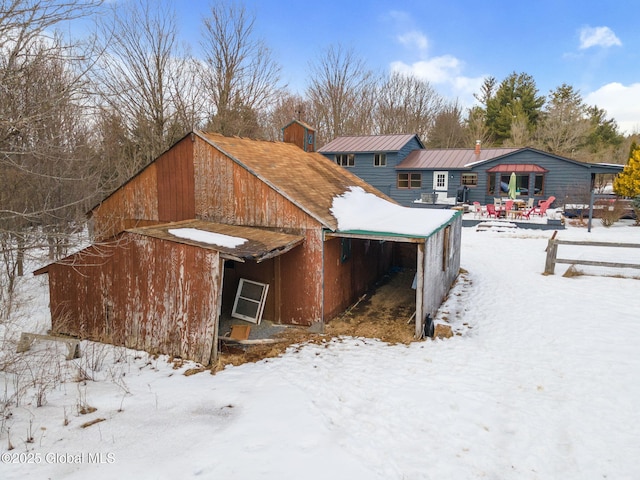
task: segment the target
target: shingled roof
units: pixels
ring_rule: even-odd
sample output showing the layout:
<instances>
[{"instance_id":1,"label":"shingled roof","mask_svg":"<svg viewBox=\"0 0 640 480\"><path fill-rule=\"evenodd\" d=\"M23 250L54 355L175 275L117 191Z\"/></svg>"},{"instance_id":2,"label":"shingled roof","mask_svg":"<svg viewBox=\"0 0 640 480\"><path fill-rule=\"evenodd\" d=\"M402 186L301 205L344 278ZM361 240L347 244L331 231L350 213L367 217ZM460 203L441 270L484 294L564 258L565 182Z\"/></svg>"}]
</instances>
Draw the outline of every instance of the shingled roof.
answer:
<instances>
[{"instance_id":1,"label":"shingled roof","mask_svg":"<svg viewBox=\"0 0 640 480\"><path fill-rule=\"evenodd\" d=\"M358 186L366 191L391 202L396 202L360 178L318 153L305 152L296 145L288 143L256 140L238 137L228 137L213 133L195 132L220 151L247 169L302 209L332 230L337 230L337 221L330 211L334 197L344 194L351 186Z\"/></svg>"}]
</instances>

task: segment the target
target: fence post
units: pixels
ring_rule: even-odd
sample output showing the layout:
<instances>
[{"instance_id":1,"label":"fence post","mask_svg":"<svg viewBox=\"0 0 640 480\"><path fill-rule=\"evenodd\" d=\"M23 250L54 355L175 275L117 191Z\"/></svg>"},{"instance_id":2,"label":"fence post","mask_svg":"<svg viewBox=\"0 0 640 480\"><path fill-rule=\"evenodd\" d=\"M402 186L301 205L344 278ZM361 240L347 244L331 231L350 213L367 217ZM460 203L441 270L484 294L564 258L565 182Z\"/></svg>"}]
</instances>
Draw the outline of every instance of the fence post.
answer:
<instances>
[{"instance_id":1,"label":"fence post","mask_svg":"<svg viewBox=\"0 0 640 480\"><path fill-rule=\"evenodd\" d=\"M546 275L550 275L554 274L555 267L555 263L557 252L557 244L554 238L550 238L548 242L547 251L547 255L545 263L545 267L544 274Z\"/></svg>"}]
</instances>

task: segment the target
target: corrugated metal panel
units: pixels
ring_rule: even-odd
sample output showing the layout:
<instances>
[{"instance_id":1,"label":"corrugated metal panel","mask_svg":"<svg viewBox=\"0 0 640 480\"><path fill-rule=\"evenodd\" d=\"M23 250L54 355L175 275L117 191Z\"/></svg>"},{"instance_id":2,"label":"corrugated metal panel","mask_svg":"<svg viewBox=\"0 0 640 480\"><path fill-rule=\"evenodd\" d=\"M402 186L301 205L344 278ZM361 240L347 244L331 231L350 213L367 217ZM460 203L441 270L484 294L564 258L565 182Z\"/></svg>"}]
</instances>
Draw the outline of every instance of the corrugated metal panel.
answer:
<instances>
[{"instance_id":1,"label":"corrugated metal panel","mask_svg":"<svg viewBox=\"0 0 640 480\"><path fill-rule=\"evenodd\" d=\"M337 138L320 148L317 152L326 153L355 153L378 152L393 152L398 151L407 143L417 135L413 134L396 134L394 135L380 135L358 136L343 136Z\"/></svg>"},{"instance_id":2,"label":"corrugated metal panel","mask_svg":"<svg viewBox=\"0 0 640 480\"><path fill-rule=\"evenodd\" d=\"M488 149L482 149L479 154L476 154L474 149L441 149L415 150L408 155L403 161L396 166L396 169L410 170L415 169L441 169L443 170L469 168L472 164L489 160L517 151L519 148L492 148Z\"/></svg>"},{"instance_id":3,"label":"corrugated metal panel","mask_svg":"<svg viewBox=\"0 0 640 480\"><path fill-rule=\"evenodd\" d=\"M242 261L250 259L260 261L277 256L290 250L304 241L304 236L298 235L291 235L258 228L219 224L200 220L187 220L189 221L176 222L131 230L130 232L178 243L182 243L208 249L216 250L229 257ZM215 245L178 237L170 233L170 229L190 228L248 240L244 243L234 248L226 246Z\"/></svg>"}]
</instances>

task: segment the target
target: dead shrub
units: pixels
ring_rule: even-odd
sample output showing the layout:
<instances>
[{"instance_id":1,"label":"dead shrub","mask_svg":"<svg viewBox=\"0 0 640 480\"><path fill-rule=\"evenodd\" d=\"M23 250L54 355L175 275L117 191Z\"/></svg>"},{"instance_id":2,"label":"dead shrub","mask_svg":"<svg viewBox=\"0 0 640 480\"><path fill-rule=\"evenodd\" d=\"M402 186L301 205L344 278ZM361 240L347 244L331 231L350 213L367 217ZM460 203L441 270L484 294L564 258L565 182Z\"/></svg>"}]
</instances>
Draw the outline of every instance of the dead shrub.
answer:
<instances>
[{"instance_id":1,"label":"dead shrub","mask_svg":"<svg viewBox=\"0 0 640 480\"><path fill-rule=\"evenodd\" d=\"M611 204L605 204L600 212L600 219L603 226L608 227L619 221L624 213L624 207L623 203L618 198Z\"/></svg>"}]
</instances>

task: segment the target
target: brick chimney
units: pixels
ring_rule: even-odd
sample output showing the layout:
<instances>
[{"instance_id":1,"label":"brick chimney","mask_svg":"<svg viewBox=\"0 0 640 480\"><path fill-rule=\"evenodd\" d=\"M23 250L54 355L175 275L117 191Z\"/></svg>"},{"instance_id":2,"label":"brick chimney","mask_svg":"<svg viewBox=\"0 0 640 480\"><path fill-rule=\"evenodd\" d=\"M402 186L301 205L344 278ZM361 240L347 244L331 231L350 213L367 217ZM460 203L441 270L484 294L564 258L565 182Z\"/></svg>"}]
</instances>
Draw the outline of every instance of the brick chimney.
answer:
<instances>
[{"instance_id":1,"label":"brick chimney","mask_svg":"<svg viewBox=\"0 0 640 480\"><path fill-rule=\"evenodd\" d=\"M476 140L475 149L475 154L478 155L480 154L481 150L481 142L480 140Z\"/></svg>"}]
</instances>

